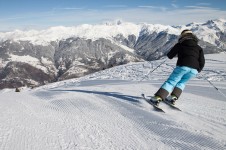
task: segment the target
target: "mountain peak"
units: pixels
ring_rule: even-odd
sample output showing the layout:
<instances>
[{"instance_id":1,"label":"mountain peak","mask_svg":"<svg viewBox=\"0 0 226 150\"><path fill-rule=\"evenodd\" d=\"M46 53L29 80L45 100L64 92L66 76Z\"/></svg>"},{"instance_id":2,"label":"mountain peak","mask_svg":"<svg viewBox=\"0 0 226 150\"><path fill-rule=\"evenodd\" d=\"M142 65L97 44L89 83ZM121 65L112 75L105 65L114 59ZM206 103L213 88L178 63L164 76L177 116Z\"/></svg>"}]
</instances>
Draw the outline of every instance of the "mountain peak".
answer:
<instances>
[{"instance_id":1,"label":"mountain peak","mask_svg":"<svg viewBox=\"0 0 226 150\"><path fill-rule=\"evenodd\" d=\"M105 25L110 26L120 25L124 23L125 23L125 22L119 19L116 19L118 20L104 22Z\"/></svg>"},{"instance_id":2,"label":"mountain peak","mask_svg":"<svg viewBox=\"0 0 226 150\"><path fill-rule=\"evenodd\" d=\"M209 24L225 24L226 22L226 20L224 19L212 19L214 20L209 20L205 23L203 23L204 25Z\"/></svg>"},{"instance_id":3,"label":"mountain peak","mask_svg":"<svg viewBox=\"0 0 226 150\"><path fill-rule=\"evenodd\" d=\"M29 41L35 45L48 45L52 41L62 40L73 37L78 37L82 38L95 40L100 38L104 38L109 39L114 41L114 37L119 36L117 35L122 35L126 38L131 35L135 35L137 38L144 30L150 34L155 32L158 33L162 32L166 32L173 35L178 35L182 29L187 28L199 32L203 31L204 32L209 31L207 32L215 33L215 30L222 32L225 32L226 23L226 19L220 19L210 20L205 23L199 23L195 22L188 24L184 26L169 26L158 24L153 24L143 23L137 24L129 22L125 22L119 19L116 20L107 22L100 24L92 25L88 24L84 24L76 26L69 27L61 26L51 27L45 30L32 30L24 31L18 30L11 32L0 33L0 41L10 40L19 41ZM201 36L208 36L202 33ZM215 41L219 39L212 39L212 41ZM209 38L202 38L204 39L210 39ZM212 42L210 43L216 43Z\"/></svg>"}]
</instances>

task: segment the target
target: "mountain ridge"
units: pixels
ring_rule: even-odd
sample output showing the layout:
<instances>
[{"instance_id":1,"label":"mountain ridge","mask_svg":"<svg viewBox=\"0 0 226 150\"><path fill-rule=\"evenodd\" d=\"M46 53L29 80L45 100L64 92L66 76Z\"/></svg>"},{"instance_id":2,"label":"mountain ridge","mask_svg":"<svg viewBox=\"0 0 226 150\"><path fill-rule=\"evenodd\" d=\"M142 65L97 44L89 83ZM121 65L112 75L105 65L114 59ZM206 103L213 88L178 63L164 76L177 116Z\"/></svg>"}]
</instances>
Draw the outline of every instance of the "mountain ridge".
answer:
<instances>
[{"instance_id":1,"label":"mountain ridge","mask_svg":"<svg viewBox=\"0 0 226 150\"><path fill-rule=\"evenodd\" d=\"M199 32L194 28L202 26L207 26L211 27L212 26L217 27L220 31L225 32L226 20L222 19L216 19L214 20L209 20L203 23L191 23L186 25L174 26L155 24L142 23L138 24L127 22L114 23L112 24L108 23L92 25L88 24L84 24L76 26L67 27L63 26L58 26L52 27L42 30L29 30L25 31L21 30L16 30L8 32L0 32L0 40L3 41L7 40L22 41L30 41L34 44L41 44L36 40L42 40L48 42L66 39L72 37L77 37L95 40L99 38L110 38L115 37L119 34L121 34L125 37L128 37L130 35L135 35L137 38L145 29L150 34L154 32L160 33L158 32L166 31L170 34L179 35L181 30L185 28L192 29L195 33ZM204 35L200 35L201 37ZM40 43L43 44L45 43Z\"/></svg>"},{"instance_id":2,"label":"mountain ridge","mask_svg":"<svg viewBox=\"0 0 226 150\"><path fill-rule=\"evenodd\" d=\"M205 53L218 53L226 50L226 21L221 19L217 20L210 20L205 23L193 23L181 26L168 26L156 24L148 24L144 23L140 24L136 24L127 22L118 22L111 24L110 23L97 25L91 25L85 24L73 27L66 27L60 26L38 31L36 30L22 31L18 30L11 32L0 33L0 89L21 77L17 76L19 68L11 70L15 76L7 76L7 64L11 62L19 62L31 66L26 68L30 68L34 67L41 71L37 74L45 74L50 77L42 81L38 80L34 77L29 77L29 80L28 80L23 76L21 85L30 85L29 81L33 83L36 83L35 86L41 85L45 83L79 77L101 70L130 62L147 61L155 60L165 56L171 47L177 42L180 31L186 28L191 29L200 39L200 44ZM10 64L12 67L18 66ZM21 74L27 74L25 72Z\"/></svg>"}]
</instances>

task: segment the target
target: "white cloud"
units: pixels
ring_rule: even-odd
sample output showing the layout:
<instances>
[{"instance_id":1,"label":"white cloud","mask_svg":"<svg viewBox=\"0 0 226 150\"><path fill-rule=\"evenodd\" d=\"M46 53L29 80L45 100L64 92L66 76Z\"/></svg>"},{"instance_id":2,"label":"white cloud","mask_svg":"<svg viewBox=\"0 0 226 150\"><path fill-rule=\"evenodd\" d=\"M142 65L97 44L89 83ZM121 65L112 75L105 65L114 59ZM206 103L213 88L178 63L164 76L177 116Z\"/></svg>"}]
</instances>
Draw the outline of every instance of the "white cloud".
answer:
<instances>
[{"instance_id":1,"label":"white cloud","mask_svg":"<svg viewBox=\"0 0 226 150\"><path fill-rule=\"evenodd\" d=\"M156 9L148 9L141 7L137 8L131 9L123 9L115 11L116 10L103 11L95 10L97 11L89 12L81 12L75 16L68 16L69 18L73 18L79 21L84 21L88 23L92 23L92 21L97 22L105 21L106 20L110 20L121 19L127 21L139 23L139 22L156 23L172 25L176 25L187 24L193 22L204 22L211 19L223 18L226 19L226 11L222 11L222 10L205 7L200 8L198 7L188 8L160 11L156 11L157 7L154 7ZM81 19L81 17L86 19L85 20ZM88 15L91 18L87 18Z\"/></svg>"},{"instance_id":2,"label":"white cloud","mask_svg":"<svg viewBox=\"0 0 226 150\"><path fill-rule=\"evenodd\" d=\"M53 11L60 10L80 10L85 8L79 8L81 7L76 8L70 7L66 7L64 8L53 8Z\"/></svg>"},{"instance_id":3,"label":"white cloud","mask_svg":"<svg viewBox=\"0 0 226 150\"><path fill-rule=\"evenodd\" d=\"M36 14L22 15L18 17L4 18L0 20L0 31L15 29L16 28L23 29L29 27L35 23L35 27L45 27L62 25L65 26L71 26L88 23L89 24L94 24L101 23L105 21L110 21L120 19L126 21L138 23L143 22L150 23L154 24L177 25L187 24L193 22L204 22L211 19L216 19L221 18L226 19L226 11L215 8L206 7L198 6L187 6L182 8L172 9L167 8L163 7L149 6L140 6L137 8L129 8L127 7L115 10L117 9L99 10L81 9L65 8L62 10L46 12Z\"/></svg>"},{"instance_id":4,"label":"white cloud","mask_svg":"<svg viewBox=\"0 0 226 150\"><path fill-rule=\"evenodd\" d=\"M179 7L175 4L171 4L174 8L178 8Z\"/></svg>"},{"instance_id":5,"label":"white cloud","mask_svg":"<svg viewBox=\"0 0 226 150\"><path fill-rule=\"evenodd\" d=\"M212 3L199 3L196 5L208 6L212 5L210 4Z\"/></svg>"},{"instance_id":6,"label":"white cloud","mask_svg":"<svg viewBox=\"0 0 226 150\"><path fill-rule=\"evenodd\" d=\"M214 8L203 6L185 6L185 8L192 9L216 9L218 8Z\"/></svg>"},{"instance_id":7,"label":"white cloud","mask_svg":"<svg viewBox=\"0 0 226 150\"><path fill-rule=\"evenodd\" d=\"M147 5L143 6L139 6L137 7L142 8L155 9L159 9L163 11L166 11L168 9L166 7L160 6L154 6Z\"/></svg>"},{"instance_id":8,"label":"white cloud","mask_svg":"<svg viewBox=\"0 0 226 150\"><path fill-rule=\"evenodd\" d=\"M107 5L103 7L112 8L124 8L128 6L125 5Z\"/></svg>"}]
</instances>

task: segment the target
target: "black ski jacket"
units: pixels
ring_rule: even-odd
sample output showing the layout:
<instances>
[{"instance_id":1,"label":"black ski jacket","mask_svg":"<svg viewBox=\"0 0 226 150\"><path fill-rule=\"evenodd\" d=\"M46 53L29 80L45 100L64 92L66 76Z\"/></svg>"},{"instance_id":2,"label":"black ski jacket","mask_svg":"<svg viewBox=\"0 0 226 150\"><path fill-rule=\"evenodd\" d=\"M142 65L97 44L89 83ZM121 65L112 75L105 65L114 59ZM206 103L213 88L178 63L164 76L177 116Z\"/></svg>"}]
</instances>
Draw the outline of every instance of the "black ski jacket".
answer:
<instances>
[{"instance_id":1,"label":"black ski jacket","mask_svg":"<svg viewBox=\"0 0 226 150\"><path fill-rule=\"evenodd\" d=\"M204 56L203 49L199 46L197 41L192 39L188 39L181 42L181 43L179 42L171 49L167 55L169 59L171 59L177 55L178 56L177 65L178 66L185 66L193 68L198 70L198 72L201 72L205 64L205 60Z\"/></svg>"}]
</instances>

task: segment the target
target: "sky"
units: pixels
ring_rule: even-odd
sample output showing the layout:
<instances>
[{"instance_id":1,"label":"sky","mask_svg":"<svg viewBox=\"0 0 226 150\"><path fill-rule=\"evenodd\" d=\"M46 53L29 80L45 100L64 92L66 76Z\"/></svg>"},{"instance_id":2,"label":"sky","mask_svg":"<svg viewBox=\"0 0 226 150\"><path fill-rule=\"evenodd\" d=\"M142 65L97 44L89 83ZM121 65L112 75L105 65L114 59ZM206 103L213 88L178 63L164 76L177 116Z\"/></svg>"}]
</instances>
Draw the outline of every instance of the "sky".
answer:
<instances>
[{"instance_id":1,"label":"sky","mask_svg":"<svg viewBox=\"0 0 226 150\"><path fill-rule=\"evenodd\" d=\"M226 0L156 0L0 0L0 32L10 31L18 29L22 30L37 29L45 29L54 26L74 26L82 24L98 24L111 21L120 20L127 22L172 25L184 25L193 22L197 22L201 23L209 20L223 18L221 19L226 19Z\"/></svg>"}]
</instances>

